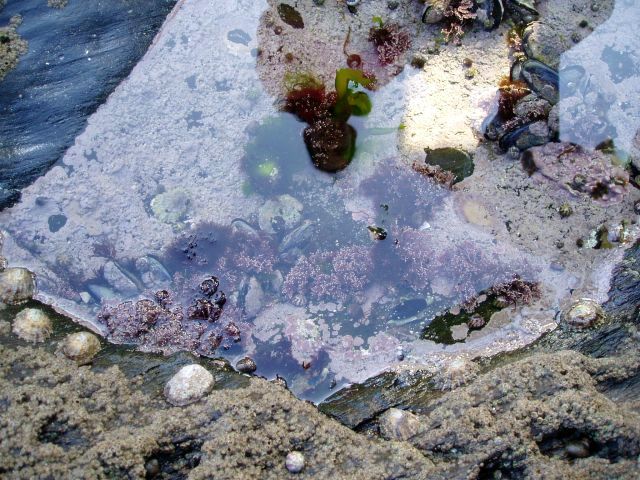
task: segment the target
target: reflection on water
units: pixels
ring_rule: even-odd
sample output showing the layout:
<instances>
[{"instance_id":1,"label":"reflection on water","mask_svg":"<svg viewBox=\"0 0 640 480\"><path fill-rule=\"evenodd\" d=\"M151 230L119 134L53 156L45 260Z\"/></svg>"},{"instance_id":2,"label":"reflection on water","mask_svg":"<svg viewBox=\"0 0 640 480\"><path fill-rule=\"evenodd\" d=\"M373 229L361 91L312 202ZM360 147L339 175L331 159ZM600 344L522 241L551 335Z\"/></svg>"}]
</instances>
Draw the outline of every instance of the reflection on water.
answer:
<instances>
[{"instance_id":1,"label":"reflection on water","mask_svg":"<svg viewBox=\"0 0 640 480\"><path fill-rule=\"evenodd\" d=\"M362 381L386 368L416 364L439 368L456 356L473 357L521 347L557 325L556 315L574 296L589 295L601 299L607 288L608 269L623 248L590 248L591 235L607 223L610 233L625 221L626 234L606 238L613 247L624 246L634 234L632 206L638 192L628 187L605 206L591 198L588 189L568 189L564 178L582 165L544 164L545 155L533 149L527 171L490 143L478 143L481 102L461 96L464 52L444 51L422 68L398 73L420 37L382 61L369 39L370 26L328 4L321 11L310 1L295 12L272 3L220 1L214 6L204 0L183 3L145 58L99 112L58 167L24 192L24 202L0 215L7 238L4 255L37 271L41 298L119 342L138 344L142 350L170 353L181 349L235 361L249 354L257 362L259 375L285 377L295 394L319 401L343 383ZM507 60L476 80L473 92L494 95ZM394 19L411 34L421 28L417 5L399 7ZM487 55L507 58L506 44L493 41L492 32L473 33ZM609 160L606 153L580 156L553 142L558 158L589 159L589 169ZM365 92L352 81L357 74L378 80L377 89ZM360 63L345 83L335 73L353 64L356 54ZM375 2L363 2L360 14L374 16ZM346 124L351 130L335 145L327 145ZM546 71L534 63L526 65L525 73ZM299 72L293 89L285 87L294 70ZM299 42L312 31L318 41ZM454 57L461 69L448 68ZM458 142L453 124L463 131ZM435 112L424 105L443 106Z\"/></svg>"}]
</instances>

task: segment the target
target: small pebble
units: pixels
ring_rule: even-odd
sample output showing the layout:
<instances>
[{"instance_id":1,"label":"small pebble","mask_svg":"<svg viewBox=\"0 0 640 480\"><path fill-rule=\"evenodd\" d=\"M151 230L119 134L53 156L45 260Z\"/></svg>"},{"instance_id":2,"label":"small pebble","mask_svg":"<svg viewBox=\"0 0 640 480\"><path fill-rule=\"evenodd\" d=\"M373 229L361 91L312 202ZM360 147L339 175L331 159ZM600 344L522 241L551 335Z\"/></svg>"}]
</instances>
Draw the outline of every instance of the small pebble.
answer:
<instances>
[{"instance_id":1,"label":"small pebble","mask_svg":"<svg viewBox=\"0 0 640 480\"><path fill-rule=\"evenodd\" d=\"M463 61L463 66L467 68L471 67L473 65L473 61L469 58L465 58Z\"/></svg>"},{"instance_id":2,"label":"small pebble","mask_svg":"<svg viewBox=\"0 0 640 480\"><path fill-rule=\"evenodd\" d=\"M287 470L291 473L300 473L304 469L305 465L305 457L301 452L297 451L290 451L287 455L285 463Z\"/></svg>"},{"instance_id":3,"label":"small pebble","mask_svg":"<svg viewBox=\"0 0 640 480\"><path fill-rule=\"evenodd\" d=\"M51 334L53 330L51 321L45 313L37 309L29 308L23 310L16 315L13 325L13 333L23 340L35 343L44 342Z\"/></svg>"},{"instance_id":4,"label":"small pebble","mask_svg":"<svg viewBox=\"0 0 640 480\"><path fill-rule=\"evenodd\" d=\"M213 387L214 383L213 375L203 367L197 364L191 364L181 368L167 383L164 390L165 397L169 403L175 406L184 406L196 402L209 393Z\"/></svg>"},{"instance_id":5,"label":"small pebble","mask_svg":"<svg viewBox=\"0 0 640 480\"><path fill-rule=\"evenodd\" d=\"M391 10L393 10L397 9L399 5L399 1L395 0L389 0L387 3L388 8Z\"/></svg>"},{"instance_id":6,"label":"small pebble","mask_svg":"<svg viewBox=\"0 0 640 480\"><path fill-rule=\"evenodd\" d=\"M249 374L254 372L257 370L257 366L254 360L249 357L244 357L236 363L236 369L240 372Z\"/></svg>"}]
</instances>

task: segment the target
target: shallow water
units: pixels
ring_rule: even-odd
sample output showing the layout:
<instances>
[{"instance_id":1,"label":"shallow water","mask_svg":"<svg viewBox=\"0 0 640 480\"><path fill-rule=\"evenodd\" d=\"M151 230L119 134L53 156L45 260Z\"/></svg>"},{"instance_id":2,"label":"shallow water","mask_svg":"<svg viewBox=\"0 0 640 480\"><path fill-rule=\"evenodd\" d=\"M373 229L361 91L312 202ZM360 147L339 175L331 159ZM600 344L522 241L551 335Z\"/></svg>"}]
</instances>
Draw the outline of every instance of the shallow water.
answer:
<instances>
[{"instance_id":1,"label":"shallow water","mask_svg":"<svg viewBox=\"0 0 640 480\"><path fill-rule=\"evenodd\" d=\"M492 144L480 141L482 120L493 110L498 81L509 69L508 51L498 32L473 31L459 48L446 46L421 69L381 67L366 37L369 18L387 2L365 2L355 17L337 6L299 6L306 27L297 29L277 19L275 2L180 2L145 57L95 114L56 167L23 191L21 203L0 213L6 255L12 265L25 265L38 273L39 299L117 342L139 343L141 349L168 353L184 349L210 356L224 355L233 362L248 354L255 359L260 376L283 376L297 395L317 401L344 384L363 381L385 369L418 365L439 369L457 357L486 356L524 346L558 325L560 311L582 295L605 300L610 271L636 233L633 205L639 194L633 186L620 202L605 203L570 193L543 175L532 176ZM381 85L370 93L372 113L347 120L357 130L356 154L344 171L326 174L313 166L303 139L304 123L279 109L287 71L309 71L332 89L334 70L346 67L346 37L350 51L360 51L365 70L372 70ZM449 189L412 168L413 162L425 162L424 148L461 147L473 156L473 173ZM485 324L470 329L459 308L496 296L493 288L518 280L541 294L483 309ZM416 36L412 52L439 34L420 25L419 6L410 4L388 14ZM577 246L576 239L591 240L600 225L617 226L628 220L628 238L608 250ZM473 80L465 78L464 57L472 55L480 73ZM216 294L201 291L200 284L214 275L219 283ZM569 201L574 214L563 219L556 210Z\"/></svg>"}]
</instances>

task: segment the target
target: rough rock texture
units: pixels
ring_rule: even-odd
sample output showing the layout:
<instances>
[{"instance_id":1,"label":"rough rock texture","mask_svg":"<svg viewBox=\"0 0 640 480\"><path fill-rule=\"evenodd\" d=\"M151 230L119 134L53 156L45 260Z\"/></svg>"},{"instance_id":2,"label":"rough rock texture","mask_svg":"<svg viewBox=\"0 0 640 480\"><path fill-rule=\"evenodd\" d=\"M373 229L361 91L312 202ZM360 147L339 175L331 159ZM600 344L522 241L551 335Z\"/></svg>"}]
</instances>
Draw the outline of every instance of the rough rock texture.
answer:
<instances>
[{"instance_id":1,"label":"rough rock texture","mask_svg":"<svg viewBox=\"0 0 640 480\"><path fill-rule=\"evenodd\" d=\"M216 479L261 478L287 479L285 457L293 449L304 452L307 466L298 478L421 478L432 464L408 444L386 443L357 434L322 415L312 405L298 400L286 390L260 379L251 379L244 388L215 390L203 402L180 408L169 408L159 393L145 394L140 391L140 381L131 381L115 366L100 373L37 349L24 347L14 350L2 345L0 350L0 475L4 478L69 478L145 478L145 469L158 472L154 478L210 478L215 474Z\"/></svg>"},{"instance_id":2,"label":"rough rock texture","mask_svg":"<svg viewBox=\"0 0 640 480\"><path fill-rule=\"evenodd\" d=\"M599 390L604 382L622 382L639 374L640 356L632 355L625 359L590 359L572 350L550 354L540 354L489 372L470 385L444 396L426 407L421 430L410 442L438 465L438 472L430 478L494 478L498 471L506 478L637 478L637 458L640 451L640 414L637 403L614 402Z\"/></svg>"}]
</instances>

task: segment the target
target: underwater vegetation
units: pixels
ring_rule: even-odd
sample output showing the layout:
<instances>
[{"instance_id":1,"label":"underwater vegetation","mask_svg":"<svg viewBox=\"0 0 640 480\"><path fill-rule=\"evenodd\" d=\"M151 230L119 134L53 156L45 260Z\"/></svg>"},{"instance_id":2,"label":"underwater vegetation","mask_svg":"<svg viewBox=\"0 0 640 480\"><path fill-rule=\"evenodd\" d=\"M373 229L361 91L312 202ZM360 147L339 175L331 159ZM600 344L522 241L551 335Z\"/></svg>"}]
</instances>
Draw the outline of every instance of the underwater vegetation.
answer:
<instances>
[{"instance_id":1,"label":"underwater vegetation","mask_svg":"<svg viewBox=\"0 0 640 480\"><path fill-rule=\"evenodd\" d=\"M464 338L454 338L452 328L458 325L466 325L469 331L482 329L491 319L494 314L510 306L529 305L541 297L540 287L538 283L523 280L515 274L511 280L499 283L465 301L460 307L452 309L443 314L436 316L430 324L424 328L421 337L440 343L451 344L464 341Z\"/></svg>"},{"instance_id":2,"label":"underwater vegetation","mask_svg":"<svg viewBox=\"0 0 640 480\"><path fill-rule=\"evenodd\" d=\"M347 123L350 115L363 116L371 112L372 104L366 92L358 90L359 86L370 89L375 87L375 79L368 76L358 69L339 69L336 73L334 92L326 92L324 85L309 75L303 74L288 82L290 87L283 105L284 110L295 115L308 124L303 133L303 139L312 162L318 169L327 172L336 172L345 168L351 161L355 152L356 130Z\"/></svg>"},{"instance_id":3,"label":"underwater vegetation","mask_svg":"<svg viewBox=\"0 0 640 480\"><path fill-rule=\"evenodd\" d=\"M310 301L322 301L343 302L351 296L353 291L361 292L370 283L374 267L374 263L371 252L371 248L367 246L352 245L333 251L320 251L300 257L285 278L282 291L285 297L296 305L302 305Z\"/></svg>"},{"instance_id":4,"label":"underwater vegetation","mask_svg":"<svg viewBox=\"0 0 640 480\"><path fill-rule=\"evenodd\" d=\"M287 192L293 185L292 176L305 168L308 163L308 156L305 146L299 137L304 126L291 115L281 114L267 119L263 123L253 125L246 130L250 140L246 145L244 154L240 161L249 179L248 189L266 195Z\"/></svg>"},{"instance_id":5,"label":"underwater vegetation","mask_svg":"<svg viewBox=\"0 0 640 480\"><path fill-rule=\"evenodd\" d=\"M398 165L384 165L376 169L375 173L361 183L360 188L362 193L373 199L375 205L382 206L375 224L385 226L391 235L396 236L405 226L418 228L431 218L432 209L437 206L446 197L446 191L434 182L425 180L422 172Z\"/></svg>"},{"instance_id":6,"label":"underwater vegetation","mask_svg":"<svg viewBox=\"0 0 640 480\"><path fill-rule=\"evenodd\" d=\"M517 274L527 270L526 262L515 260L509 261L480 242L468 240L464 240L443 248L439 244L438 240L432 232L407 228L398 236L397 254L404 263L402 273L403 280L414 290L418 292L432 291L445 297L458 304L474 301L478 294L494 285L509 281Z\"/></svg>"}]
</instances>

